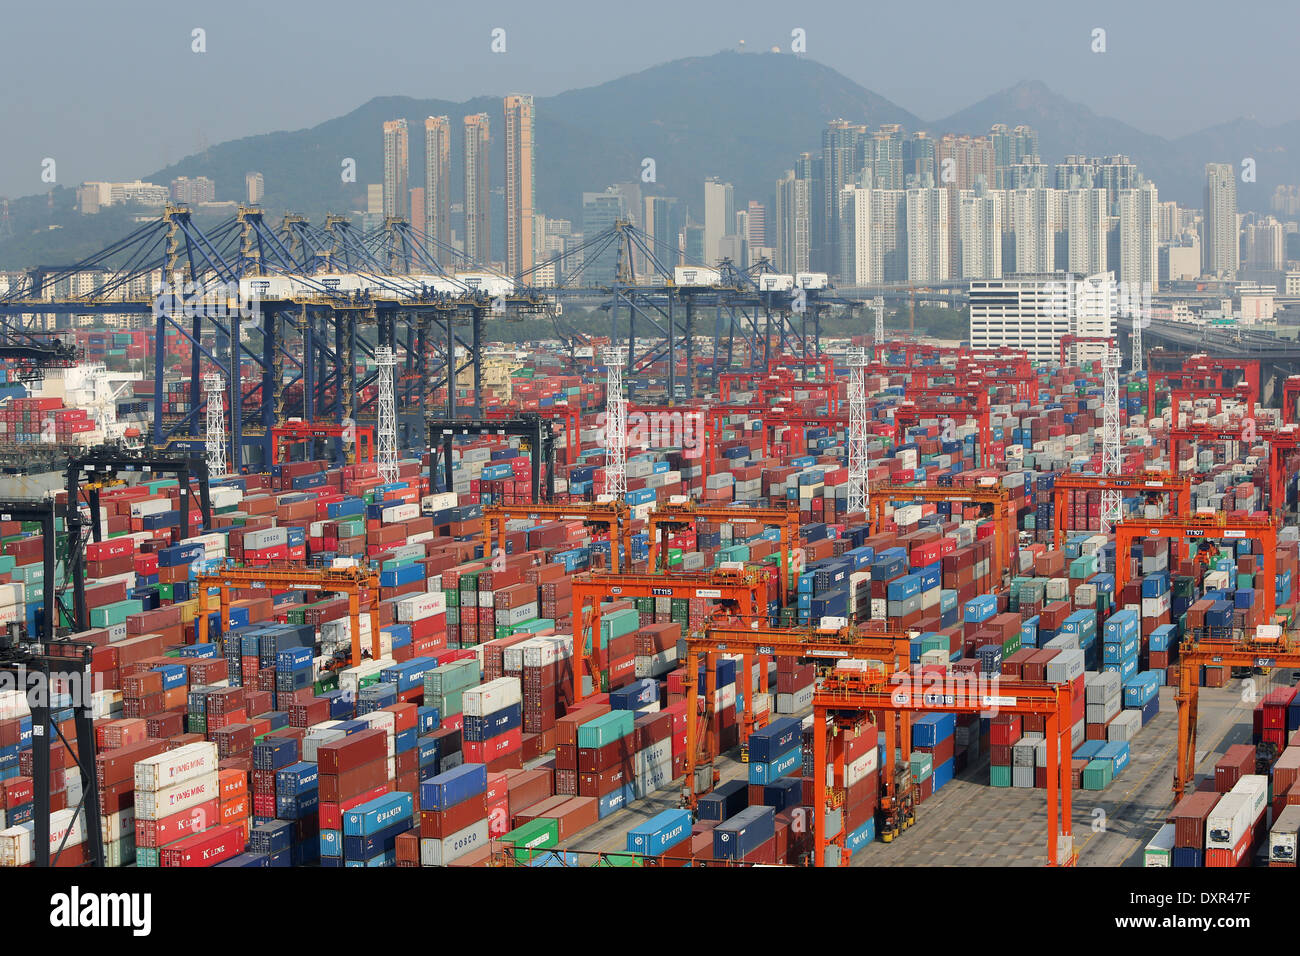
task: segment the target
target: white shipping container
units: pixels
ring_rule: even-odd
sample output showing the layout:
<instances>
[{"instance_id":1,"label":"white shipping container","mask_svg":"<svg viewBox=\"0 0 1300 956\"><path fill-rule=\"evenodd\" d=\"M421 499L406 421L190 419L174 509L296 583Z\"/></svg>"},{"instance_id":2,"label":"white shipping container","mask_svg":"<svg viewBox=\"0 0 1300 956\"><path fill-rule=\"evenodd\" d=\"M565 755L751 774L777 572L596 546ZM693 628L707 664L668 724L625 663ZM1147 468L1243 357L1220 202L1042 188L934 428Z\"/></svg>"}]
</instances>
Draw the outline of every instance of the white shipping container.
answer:
<instances>
[{"instance_id":1,"label":"white shipping container","mask_svg":"<svg viewBox=\"0 0 1300 956\"><path fill-rule=\"evenodd\" d=\"M458 498L454 492L445 492L424 496L421 500L421 509L424 513L428 514L456 507Z\"/></svg>"},{"instance_id":2,"label":"white shipping container","mask_svg":"<svg viewBox=\"0 0 1300 956\"><path fill-rule=\"evenodd\" d=\"M471 851L488 843L489 833L489 822L485 819L474 823L467 827L442 839L420 839L421 865L427 867L444 866L465 855Z\"/></svg>"},{"instance_id":3,"label":"white shipping container","mask_svg":"<svg viewBox=\"0 0 1300 956\"><path fill-rule=\"evenodd\" d=\"M217 745L213 742L201 741L137 761L134 768L134 780L137 793L146 790L153 791L176 785L208 772L216 772L219 760Z\"/></svg>"},{"instance_id":4,"label":"white shipping container","mask_svg":"<svg viewBox=\"0 0 1300 956\"><path fill-rule=\"evenodd\" d=\"M651 768L667 760L671 763L672 755L672 741L671 736L638 751L634 756L634 773L638 775L645 773Z\"/></svg>"},{"instance_id":5,"label":"white shipping container","mask_svg":"<svg viewBox=\"0 0 1300 956\"><path fill-rule=\"evenodd\" d=\"M0 691L0 719L12 719L30 715L31 711L25 694L16 690Z\"/></svg>"},{"instance_id":6,"label":"white shipping container","mask_svg":"<svg viewBox=\"0 0 1300 956\"><path fill-rule=\"evenodd\" d=\"M729 707L734 707L736 703L736 689L734 684L729 684L720 688L715 691L713 704L715 712L725 709Z\"/></svg>"},{"instance_id":7,"label":"white shipping container","mask_svg":"<svg viewBox=\"0 0 1300 956\"><path fill-rule=\"evenodd\" d=\"M381 513L381 523L386 524L392 524L405 521L413 520L420 517L420 506L415 503L403 503L384 508Z\"/></svg>"},{"instance_id":8,"label":"white shipping container","mask_svg":"<svg viewBox=\"0 0 1300 956\"><path fill-rule=\"evenodd\" d=\"M170 815L219 797L218 773L213 769L183 782L155 791L136 791L135 804L137 818L141 820L159 820Z\"/></svg>"},{"instance_id":9,"label":"white shipping container","mask_svg":"<svg viewBox=\"0 0 1300 956\"><path fill-rule=\"evenodd\" d=\"M34 823L29 821L0 831L0 867L15 867L34 864ZM51 856L58 851L60 846L69 847L79 845L84 839L83 816L74 808L66 808L50 813L50 839L49 844Z\"/></svg>"},{"instance_id":10,"label":"white shipping container","mask_svg":"<svg viewBox=\"0 0 1300 956\"><path fill-rule=\"evenodd\" d=\"M356 718L366 723L373 729L384 729L389 741L389 756L394 755L393 740L396 732L395 727L396 716L392 711L381 710L371 712Z\"/></svg>"},{"instance_id":11,"label":"white shipping container","mask_svg":"<svg viewBox=\"0 0 1300 956\"><path fill-rule=\"evenodd\" d=\"M107 844L128 837L134 838L134 831L135 811L133 806L122 809L112 814L101 816L101 832L103 842Z\"/></svg>"},{"instance_id":12,"label":"white shipping container","mask_svg":"<svg viewBox=\"0 0 1300 956\"><path fill-rule=\"evenodd\" d=\"M1209 815L1206 822L1206 849L1234 849L1250 826L1249 811L1250 799L1247 794L1230 792L1223 797Z\"/></svg>"},{"instance_id":13,"label":"white shipping container","mask_svg":"<svg viewBox=\"0 0 1300 956\"><path fill-rule=\"evenodd\" d=\"M851 787L863 780L878 768L878 749L873 747L845 767L845 787ZM832 771L828 779L833 777L833 764L827 765Z\"/></svg>"},{"instance_id":14,"label":"white shipping container","mask_svg":"<svg viewBox=\"0 0 1300 956\"><path fill-rule=\"evenodd\" d=\"M164 497L160 498L148 498L131 501L130 512L131 518L140 518L173 510L173 506L169 498Z\"/></svg>"},{"instance_id":15,"label":"white shipping container","mask_svg":"<svg viewBox=\"0 0 1300 956\"><path fill-rule=\"evenodd\" d=\"M642 799L655 791L669 786L673 780L672 769L672 758L670 757L634 774L633 781L634 799Z\"/></svg>"},{"instance_id":16,"label":"white shipping container","mask_svg":"<svg viewBox=\"0 0 1300 956\"><path fill-rule=\"evenodd\" d=\"M514 626L539 617L538 602L534 601L515 607L496 611L496 623L510 626Z\"/></svg>"},{"instance_id":17,"label":"white shipping container","mask_svg":"<svg viewBox=\"0 0 1300 956\"><path fill-rule=\"evenodd\" d=\"M353 699L357 696L362 678L373 674L377 674L386 667L390 666L395 662L387 658L382 658L378 660L367 660L353 667L347 668L339 671L339 689ZM363 617L363 621L368 619Z\"/></svg>"},{"instance_id":18,"label":"white shipping container","mask_svg":"<svg viewBox=\"0 0 1300 956\"><path fill-rule=\"evenodd\" d=\"M288 544L287 528L277 527L262 530L247 532L244 537L243 546L245 550L259 550Z\"/></svg>"},{"instance_id":19,"label":"white shipping container","mask_svg":"<svg viewBox=\"0 0 1300 956\"><path fill-rule=\"evenodd\" d=\"M462 711L465 716L483 717L515 704L523 703L520 680L515 677L501 677L464 691L462 698Z\"/></svg>"},{"instance_id":20,"label":"white shipping container","mask_svg":"<svg viewBox=\"0 0 1300 956\"><path fill-rule=\"evenodd\" d=\"M810 685L791 693L778 693L776 697L776 713L784 715L792 715L811 707L814 693L814 687Z\"/></svg>"},{"instance_id":21,"label":"white shipping container","mask_svg":"<svg viewBox=\"0 0 1300 956\"><path fill-rule=\"evenodd\" d=\"M397 603L397 620L401 622L407 622L420 620L446 612L446 598L443 590L439 590L410 595Z\"/></svg>"},{"instance_id":22,"label":"white shipping container","mask_svg":"<svg viewBox=\"0 0 1300 956\"><path fill-rule=\"evenodd\" d=\"M573 639L571 635L554 635L523 642L519 646L522 650L522 665L528 667L544 666L572 657Z\"/></svg>"}]
</instances>

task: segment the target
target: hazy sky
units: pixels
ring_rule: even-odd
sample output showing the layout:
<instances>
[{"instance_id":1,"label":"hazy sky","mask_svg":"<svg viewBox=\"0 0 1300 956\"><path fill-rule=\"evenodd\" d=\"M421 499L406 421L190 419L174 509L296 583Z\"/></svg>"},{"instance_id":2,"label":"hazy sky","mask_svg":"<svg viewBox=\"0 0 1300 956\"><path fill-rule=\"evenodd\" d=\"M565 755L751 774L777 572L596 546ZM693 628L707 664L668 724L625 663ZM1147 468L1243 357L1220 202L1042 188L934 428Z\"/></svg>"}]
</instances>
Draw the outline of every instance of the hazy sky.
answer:
<instances>
[{"instance_id":1,"label":"hazy sky","mask_svg":"<svg viewBox=\"0 0 1300 956\"><path fill-rule=\"evenodd\" d=\"M200 145L276 130L303 128L347 112L375 96L396 94L457 100L521 90L544 96L601 82L683 56L711 54L746 40L746 48L790 47L792 28L806 31L807 55L926 119L937 119L1023 79L1038 79L1072 100L1150 132L1171 137L1246 115L1272 125L1300 118L1293 83L1300 4L1281 2L1237 4L1199 0L1093 0L1088 4L932 1L922 4L857 0L791 3L787 0L608 0L601 2L354 0L44 0L6 6L0 19L0 195L19 196L41 191L41 161L55 158L59 183L134 178L195 152ZM506 53L491 53L491 31L506 29ZM1091 52L1092 32L1106 29L1106 53ZM191 51L193 29L206 30L206 53Z\"/></svg>"}]
</instances>

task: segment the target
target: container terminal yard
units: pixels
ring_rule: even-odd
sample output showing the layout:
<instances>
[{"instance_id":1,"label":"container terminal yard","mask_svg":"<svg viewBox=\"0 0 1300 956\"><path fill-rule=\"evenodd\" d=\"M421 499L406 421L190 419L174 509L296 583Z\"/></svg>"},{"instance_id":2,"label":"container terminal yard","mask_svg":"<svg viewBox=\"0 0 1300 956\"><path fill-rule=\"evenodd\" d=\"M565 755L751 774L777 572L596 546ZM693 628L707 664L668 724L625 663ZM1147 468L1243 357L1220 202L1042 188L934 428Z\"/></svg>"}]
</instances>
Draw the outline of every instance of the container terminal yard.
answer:
<instances>
[{"instance_id":1,"label":"container terminal yard","mask_svg":"<svg viewBox=\"0 0 1300 956\"><path fill-rule=\"evenodd\" d=\"M369 242L370 271L337 274L287 260L268 273L216 271L224 291L156 311L148 264L78 297L58 297L56 271L0 295L0 315L149 311L158 331L38 333L7 325L0 419L12 472L0 510L5 689L0 692L0 866L188 867L983 866L1293 867L1300 811L1296 487L1298 379L1262 382L1260 361L1143 348L1140 324L1121 340L1065 337L1056 358L930 342L884 327L884 301L840 298L823 275L679 268L615 295L633 329L617 343L565 327L559 297L497 276L422 273L415 259L383 272ZM538 340L518 347L492 343L500 312L535 320ZM818 332L830 309L858 316L862 332L839 340ZM194 233L183 207L172 207L154 228ZM247 209L232 242L268 227ZM630 247L645 238L622 222L610 234ZM138 375L107 373L108 359L134 360ZM299 232L307 256L323 235Z\"/></svg>"}]
</instances>

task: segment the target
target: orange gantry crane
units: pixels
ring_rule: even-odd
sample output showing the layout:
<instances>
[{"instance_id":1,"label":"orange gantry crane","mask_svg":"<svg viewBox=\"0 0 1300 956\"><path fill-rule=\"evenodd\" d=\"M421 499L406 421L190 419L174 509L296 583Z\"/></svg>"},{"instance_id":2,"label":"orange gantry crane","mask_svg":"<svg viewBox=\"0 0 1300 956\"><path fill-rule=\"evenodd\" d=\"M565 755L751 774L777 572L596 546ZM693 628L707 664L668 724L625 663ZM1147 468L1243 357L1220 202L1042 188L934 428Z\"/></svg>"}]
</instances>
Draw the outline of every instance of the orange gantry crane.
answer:
<instances>
[{"instance_id":1,"label":"orange gantry crane","mask_svg":"<svg viewBox=\"0 0 1300 956\"><path fill-rule=\"evenodd\" d=\"M831 428L848 425L848 412L840 412L832 414L811 416L807 413L778 406L763 410L763 421L764 457L771 457L775 443L775 428L785 427L790 434L783 436L785 441L793 444L793 454L798 455L806 454L806 430L813 427L824 427Z\"/></svg>"},{"instance_id":2,"label":"orange gantry crane","mask_svg":"<svg viewBox=\"0 0 1300 956\"><path fill-rule=\"evenodd\" d=\"M1008 490L999 487L989 486L948 486L881 483L870 487L869 502L873 529L879 532L887 504L902 501L948 502L957 504L966 503L992 506L996 546L993 550L993 577L1000 589L1004 570L1012 569L1017 540L1015 515Z\"/></svg>"},{"instance_id":3,"label":"orange gantry crane","mask_svg":"<svg viewBox=\"0 0 1300 956\"><path fill-rule=\"evenodd\" d=\"M1117 598L1131 577L1131 548L1136 541L1151 539L1166 539L1171 541L1260 540L1262 547L1260 578L1264 584L1255 591L1261 597L1265 620L1271 622L1276 608L1275 577L1276 573L1277 525L1272 518L1232 517L1221 512L1200 514L1174 518L1150 519L1123 519L1115 524L1115 541L1116 553L1114 590Z\"/></svg>"},{"instance_id":4,"label":"orange gantry crane","mask_svg":"<svg viewBox=\"0 0 1300 956\"><path fill-rule=\"evenodd\" d=\"M1240 385L1244 385L1248 396L1248 403L1252 408L1259 403L1261 393L1260 366L1258 359L1229 359L1199 354L1184 357L1183 368L1175 370L1152 370L1148 372L1147 415L1154 415L1157 383L1161 381L1187 386L1216 388L1222 391L1234 387L1226 385L1226 373L1236 371L1241 373Z\"/></svg>"},{"instance_id":5,"label":"orange gantry crane","mask_svg":"<svg viewBox=\"0 0 1300 956\"><path fill-rule=\"evenodd\" d=\"M223 633L230 627L230 591L235 588L256 589L284 588L298 590L346 594L348 598L351 645L350 667L358 665L364 658L361 642L361 594L366 591L369 596L370 650L371 658L377 660L382 657L381 649L378 599L380 583L378 572L370 568L352 567L311 570L292 565L246 568L225 565L212 572L198 575L196 583L199 600L199 613L197 625L197 643L210 642L208 617L210 589L218 589L221 628Z\"/></svg>"},{"instance_id":6,"label":"orange gantry crane","mask_svg":"<svg viewBox=\"0 0 1300 956\"><path fill-rule=\"evenodd\" d=\"M592 571L573 578L574 660L572 671L574 705L584 698L582 676L592 677L593 693L599 693L599 673L601 669L600 640L603 602L607 599L645 598L657 597L706 600L720 605L720 609L746 622L757 622L766 617L767 606L764 577L760 572L741 568L665 574L619 574Z\"/></svg>"},{"instance_id":7,"label":"orange gantry crane","mask_svg":"<svg viewBox=\"0 0 1300 956\"><path fill-rule=\"evenodd\" d=\"M629 506L621 501L590 503L581 502L570 504L526 504L485 506L482 510L484 555L490 557L495 554L494 548L504 554L506 522L512 517L547 517L559 520L578 520L605 528L611 545L611 569L618 574L622 562L631 564L631 523Z\"/></svg>"},{"instance_id":8,"label":"orange gantry crane","mask_svg":"<svg viewBox=\"0 0 1300 956\"><path fill-rule=\"evenodd\" d=\"M1094 335L1082 335L1066 334L1061 337L1059 345L1061 369L1067 367L1067 357L1069 346L1073 344L1104 344L1112 348L1115 343L1114 337Z\"/></svg>"},{"instance_id":9,"label":"orange gantry crane","mask_svg":"<svg viewBox=\"0 0 1300 956\"><path fill-rule=\"evenodd\" d=\"M1073 847L1071 815L1071 689L1068 683L1054 684L999 680L995 682L980 675L950 675L944 680L901 674L839 671L822 681L813 697L814 833L814 866L849 865L849 854L843 850L844 827L832 842L826 835L826 811L844 805L844 750L828 755L828 718L874 713L885 734L885 766L880 769L887 789L895 782L895 718L910 713L988 713L1034 715L1045 718L1044 735L1047 741L1047 866L1072 865L1078 857ZM833 780L827 777L828 758L833 761ZM838 853L827 854L831 845L838 845Z\"/></svg>"},{"instance_id":10,"label":"orange gantry crane","mask_svg":"<svg viewBox=\"0 0 1300 956\"><path fill-rule=\"evenodd\" d=\"M1202 422L1170 427L1167 432L1167 456L1171 462L1176 462L1180 441L1203 442L1237 442L1249 445L1263 443L1268 445L1268 504L1273 513L1281 513L1286 509L1285 490L1288 477L1287 456L1300 447L1300 427L1288 424L1278 428L1256 426L1252 423L1243 422L1234 427L1217 426Z\"/></svg>"},{"instance_id":11,"label":"orange gantry crane","mask_svg":"<svg viewBox=\"0 0 1300 956\"><path fill-rule=\"evenodd\" d=\"M792 552L799 539L800 518L797 510L784 507L752 508L735 505L722 505L712 506L691 501L678 503L670 502L661 504L646 518L649 543L648 568L651 573L661 573L660 558L666 550L665 533L669 528L686 525L695 528L700 520L734 523L749 522L777 528L779 532L779 561L780 573L778 583L779 602L784 606L792 586Z\"/></svg>"},{"instance_id":12,"label":"orange gantry crane","mask_svg":"<svg viewBox=\"0 0 1300 956\"><path fill-rule=\"evenodd\" d=\"M1204 664L1246 668L1269 667L1300 668L1300 647L1278 626L1267 628L1256 628L1252 636L1244 640L1196 640L1190 636L1184 639L1179 650L1179 683L1175 697L1178 721L1176 764L1173 789L1175 803L1183 797L1195 774L1200 669Z\"/></svg>"},{"instance_id":13,"label":"orange gantry crane","mask_svg":"<svg viewBox=\"0 0 1300 956\"><path fill-rule=\"evenodd\" d=\"M978 427L979 466L986 467L990 464L992 449L992 436L988 390L984 384L977 382L968 386L956 385L933 387L907 388L904 401L894 409L895 442L900 442L905 422L918 423L923 416L940 419L961 417L967 421L974 420ZM959 403L945 403L940 400L949 398L959 399Z\"/></svg>"},{"instance_id":14,"label":"orange gantry crane","mask_svg":"<svg viewBox=\"0 0 1300 956\"><path fill-rule=\"evenodd\" d=\"M282 451L287 453L288 447L318 438L339 438L344 440L348 463L374 461L374 427L369 426L322 423L292 419L271 428L272 446L272 461L277 464L283 463ZM345 444L350 438L355 444L355 448L350 448Z\"/></svg>"},{"instance_id":15,"label":"orange gantry crane","mask_svg":"<svg viewBox=\"0 0 1300 956\"><path fill-rule=\"evenodd\" d=\"M1197 386L1178 384L1171 386L1169 394L1170 398L1169 415L1171 422L1175 424L1180 423L1180 402L1209 398L1215 400L1215 414L1221 414L1225 400L1236 400L1245 406L1247 414L1252 414L1257 402L1257 397L1252 393L1249 385L1244 382L1234 386Z\"/></svg>"},{"instance_id":16,"label":"orange gantry crane","mask_svg":"<svg viewBox=\"0 0 1300 956\"><path fill-rule=\"evenodd\" d=\"M1284 424L1291 424L1300 421L1300 417L1297 413L1297 397L1300 397L1300 375L1288 376L1283 385L1282 420Z\"/></svg>"},{"instance_id":17,"label":"orange gantry crane","mask_svg":"<svg viewBox=\"0 0 1300 956\"><path fill-rule=\"evenodd\" d=\"M686 800L694 808L697 791L695 785L696 768L709 765L719 751L713 722L716 685L716 663L718 654L742 654L737 680L744 689L740 725L743 744L757 727L752 702L752 676L755 660L759 666L759 693L768 693L768 659L782 657L827 662L845 659L877 659L896 670L907 668L910 658L909 639L893 622L871 621L834 630L814 628L754 628L710 623L700 632L689 633L686 638L687 711ZM702 657L705 663L705 700L699 701L698 676Z\"/></svg>"},{"instance_id":18,"label":"orange gantry crane","mask_svg":"<svg viewBox=\"0 0 1300 956\"><path fill-rule=\"evenodd\" d=\"M1070 494L1078 492L1097 492L1115 490L1131 494L1168 494L1171 508L1176 507L1178 517L1191 515L1189 478L1162 471L1115 476L1072 473L1064 473L1057 476L1053 490L1055 546L1057 550L1063 549L1067 530L1067 505Z\"/></svg>"}]
</instances>

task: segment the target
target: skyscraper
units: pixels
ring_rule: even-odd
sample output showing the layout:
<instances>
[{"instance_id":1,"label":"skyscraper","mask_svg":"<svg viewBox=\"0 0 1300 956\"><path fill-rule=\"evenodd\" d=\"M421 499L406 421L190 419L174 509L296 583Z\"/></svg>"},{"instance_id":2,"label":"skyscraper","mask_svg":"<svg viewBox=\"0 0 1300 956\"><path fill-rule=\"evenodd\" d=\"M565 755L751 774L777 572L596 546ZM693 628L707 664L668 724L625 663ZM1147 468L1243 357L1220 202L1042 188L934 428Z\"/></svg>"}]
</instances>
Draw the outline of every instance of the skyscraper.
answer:
<instances>
[{"instance_id":1,"label":"skyscraper","mask_svg":"<svg viewBox=\"0 0 1300 956\"><path fill-rule=\"evenodd\" d=\"M511 94L504 99L505 121L505 183L507 272L512 276L516 276L532 267L534 260L534 243L533 239L535 171L533 97L529 95Z\"/></svg>"},{"instance_id":2,"label":"skyscraper","mask_svg":"<svg viewBox=\"0 0 1300 956\"><path fill-rule=\"evenodd\" d=\"M992 141L986 137L959 136L945 133L935 144L935 160L937 172L937 185L968 189L980 184L990 188L994 185L995 175L994 151Z\"/></svg>"},{"instance_id":3,"label":"skyscraper","mask_svg":"<svg viewBox=\"0 0 1300 956\"><path fill-rule=\"evenodd\" d=\"M617 221L628 218L622 193L613 186L601 193L583 192L583 207L582 230L584 240L588 241L613 227ZM610 285L615 281L618 261L616 245L609 242L598 254L584 260L582 275L583 284L589 286Z\"/></svg>"},{"instance_id":4,"label":"skyscraper","mask_svg":"<svg viewBox=\"0 0 1300 956\"><path fill-rule=\"evenodd\" d=\"M779 270L790 274L809 271L811 227L812 185L808 179L798 178L795 170L787 170L783 177L776 182L774 221L776 236L776 265Z\"/></svg>"},{"instance_id":5,"label":"skyscraper","mask_svg":"<svg viewBox=\"0 0 1300 956\"><path fill-rule=\"evenodd\" d=\"M1003 196L1000 192L989 191L982 193L963 189L958 195L959 208L958 219L959 241L957 245L959 262L953 265L953 275L963 279L993 279L1002 277L1002 242Z\"/></svg>"},{"instance_id":6,"label":"skyscraper","mask_svg":"<svg viewBox=\"0 0 1300 956\"><path fill-rule=\"evenodd\" d=\"M246 189L246 201L250 204L255 204L260 203L265 193L263 173L254 171L246 173L245 179Z\"/></svg>"},{"instance_id":7,"label":"skyscraper","mask_svg":"<svg viewBox=\"0 0 1300 956\"><path fill-rule=\"evenodd\" d=\"M722 238L734 234L735 215L733 186L729 183L723 183L712 177L705 181L705 227L704 243L705 265L715 265L719 260L719 250Z\"/></svg>"},{"instance_id":8,"label":"skyscraper","mask_svg":"<svg viewBox=\"0 0 1300 956\"><path fill-rule=\"evenodd\" d=\"M1204 275L1230 279L1235 277L1239 267L1239 257L1235 169L1231 164L1210 163L1206 165L1206 183L1204 193L1204 211L1202 245L1202 270Z\"/></svg>"},{"instance_id":9,"label":"skyscraper","mask_svg":"<svg viewBox=\"0 0 1300 956\"><path fill-rule=\"evenodd\" d=\"M1068 190L1065 194L1067 229L1067 267L1070 271L1088 275L1106 272L1108 223L1106 190L1089 188Z\"/></svg>"},{"instance_id":10,"label":"skyscraper","mask_svg":"<svg viewBox=\"0 0 1300 956\"><path fill-rule=\"evenodd\" d=\"M384 158L384 216L409 219L409 146L406 119L398 119L383 122Z\"/></svg>"},{"instance_id":11,"label":"skyscraper","mask_svg":"<svg viewBox=\"0 0 1300 956\"><path fill-rule=\"evenodd\" d=\"M449 117L445 116L431 117L425 119L425 176L424 199L425 232L439 244L451 245L451 219L450 214L451 192L451 167L450 162L451 140Z\"/></svg>"},{"instance_id":12,"label":"skyscraper","mask_svg":"<svg viewBox=\"0 0 1300 956\"><path fill-rule=\"evenodd\" d=\"M1139 291L1146 289L1157 292L1158 278L1158 259L1161 205L1154 183L1146 183L1142 187L1119 191L1119 224L1120 256L1118 278L1126 287Z\"/></svg>"},{"instance_id":13,"label":"skyscraper","mask_svg":"<svg viewBox=\"0 0 1300 956\"><path fill-rule=\"evenodd\" d=\"M1040 274L1055 272L1055 234L1057 222L1057 204L1051 190L1040 188L1014 190L1007 194L1007 204L1015 241L1015 273Z\"/></svg>"},{"instance_id":14,"label":"skyscraper","mask_svg":"<svg viewBox=\"0 0 1300 956\"><path fill-rule=\"evenodd\" d=\"M949 218L948 210L949 190L937 188L913 188L906 191L907 277L909 282L940 282L951 278L950 265Z\"/></svg>"},{"instance_id":15,"label":"skyscraper","mask_svg":"<svg viewBox=\"0 0 1300 956\"><path fill-rule=\"evenodd\" d=\"M764 204L755 200L750 200L746 209L747 217L747 233L746 238L751 247L768 245L767 220L767 210Z\"/></svg>"},{"instance_id":16,"label":"skyscraper","mask_svg":"<svg viewBox=\"0 0 1300 956\"><path fill-rule=\"evenodd\" d=\"M820 215L815 218L815 224L820 230L819 241L814 242L814 257L813 268L819 271L838 272L841 259L839 244L840 240L839 207L843 186L857 184L858 176L863 166L863 146L867 133L866 126L850 123L843 119L836 119L828 124L822 135Z\"/></svg>"},{"instance_id":17,"label":"skyscraper","mask_svg":"<svg viewBox=\"0 0 1300 956\"><path fill-rule=\"evenodd\" d=\"M465 235L464 244L466 256L479 263L485 264L491 261L490 231L490 212L491 208L489 155L490 123L488 113L467 115L464 119L465 144L464 148Z\"/></svg>"},{"instance_id":18,"label":"skyscraper","mask_svg":"<svg viewBox=\"0 0 1300 956\"><path fill-rule=\"evenodd\" d=\"M661 265L669 269L683 263L682 258L684 250L685 204L677 199L659 196L646 196L644 200L644 229L653 239L653 252Z\"/></svg>"}]
</instances>

